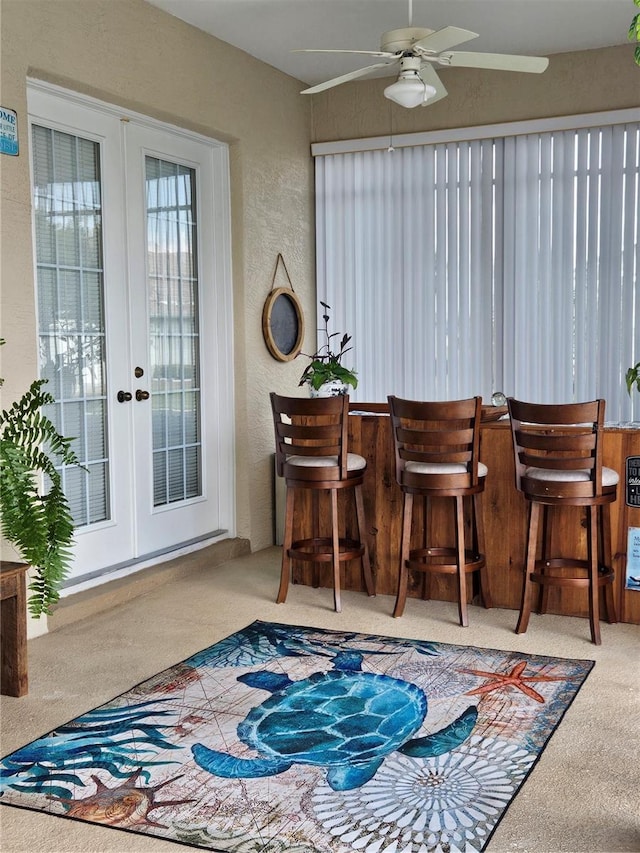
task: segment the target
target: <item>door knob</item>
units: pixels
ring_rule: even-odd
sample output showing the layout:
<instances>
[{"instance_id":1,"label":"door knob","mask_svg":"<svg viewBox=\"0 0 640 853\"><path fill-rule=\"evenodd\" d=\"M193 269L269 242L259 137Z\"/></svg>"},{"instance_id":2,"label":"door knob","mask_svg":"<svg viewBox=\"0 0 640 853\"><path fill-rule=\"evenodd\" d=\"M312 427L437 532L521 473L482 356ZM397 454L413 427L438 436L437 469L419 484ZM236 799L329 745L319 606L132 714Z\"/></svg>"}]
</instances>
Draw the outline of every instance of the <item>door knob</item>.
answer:
<instances>
[{"instance_id":1,"label":"door knob","mask_svg":"<svg viewBox=\"0 0 640 853\"><path fill-rule=\"evenodd\" d=\"M148 391L139 389L135 391L135 397L137 401L141 401L146 400L148 399L150 395Z\"/></svg>"},{"instance_id":2,"label":"door knob","mask_svg":"<svg viewBox=\"0 0 640 853\"><path fill-rule=\"evenodd\" d=\"M117 392L117 399L120 404L126 402L131 401L132 397L132 393L121 390Z\"/></svg>"}]
</instances>

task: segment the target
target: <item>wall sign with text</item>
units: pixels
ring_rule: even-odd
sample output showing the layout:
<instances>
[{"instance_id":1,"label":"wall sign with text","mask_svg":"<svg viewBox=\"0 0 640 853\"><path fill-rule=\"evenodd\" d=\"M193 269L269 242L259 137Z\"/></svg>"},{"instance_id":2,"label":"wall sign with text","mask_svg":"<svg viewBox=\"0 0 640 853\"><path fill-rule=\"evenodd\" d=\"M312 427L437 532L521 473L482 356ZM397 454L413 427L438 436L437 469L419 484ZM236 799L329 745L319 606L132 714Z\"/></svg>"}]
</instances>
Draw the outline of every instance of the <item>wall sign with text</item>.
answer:
<instances>
[{"instance_id":1,"label":"wall sign with text","mask_svg":"<svg viewBox=\"0 0 640 853\"><path fill-rule=\"evenodd\" d=\"M628 532L627 555L626 580L625 588L640 591L640 528L634 527L629 527Z\"/></svg>"},{"instance_id":2,"label":"wall sign with text","mask_svg":"<svg viewBox=\"0 0 640 853\"><path fill-rule=\"evenodd\" d=\"M626 458L626 502L628 506L640 507L640 457L636 456L632 456Z\"/></svg>"},{"instance_id":3,"label":"wall sign with text","mask_svg":"<svg viewBox=\"0 0 640 853\"><path fill-rule=\"evenodd\" d=\"M17 156L19 152L18 134L17 115L15 111L4 107L0 107L0 153Z\"/></svg>"}]
</instances>

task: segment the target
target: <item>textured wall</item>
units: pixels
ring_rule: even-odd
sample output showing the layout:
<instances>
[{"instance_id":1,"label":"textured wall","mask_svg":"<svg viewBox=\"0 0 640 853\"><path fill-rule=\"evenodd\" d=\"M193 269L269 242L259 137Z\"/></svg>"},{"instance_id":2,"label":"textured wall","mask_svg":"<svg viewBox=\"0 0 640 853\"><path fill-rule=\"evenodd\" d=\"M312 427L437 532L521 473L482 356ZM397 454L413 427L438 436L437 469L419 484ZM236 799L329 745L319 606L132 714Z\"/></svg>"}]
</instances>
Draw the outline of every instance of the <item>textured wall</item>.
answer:
<instances>
[{"instance_id":1,"label":"textured wall","mask_svg":"<svg viewBox=\"0 0 640 853\"><path fill-rule=\"evenodd\" d=\"M312 141L318 142L402 133L444 129L636 107L640 105L640 69L633 62L633 45L553 55L547 70L541 74L533 74L462 69L439 70L440 75L449 95L432 106L403 109L382 96L383 90L390 82L389 78L353 82L314 96L312 124Z\"/></svg>"},{"instance_id":2,"label":"textured wall","mask_svg":"<svg viewBox=\"0 0 640 853\"><path fill-rule=\"evenodd\" d=\"M2 335L9 341L2 354L3 398L7 403L19 396L37 374L26 98L26 76L46 80L230 143L235 347L229 355L229 369L235 376L237 444L237 535L250 540L254 551L272 544L272 466L273 440L268 390L294 394L301 365L277 363L266 350L261 331L261 308L268 293L277 253L282 252L308 317L315 313L313 242L313 169L309 149L309 100L299 96L300 83L140 0L4 0L0 3L2 104L18 111L21 149L20 157L0 157L2 185L1 212Z\"/></svg>"},{"instance_id":3,"label":"textured wall","mask_svg":"<svg viewBox=\"0 0 640 853\"><path fill-rule=\"evenodd\" d=\"M640 102L639 73L628 46L554 56L548 71L541 76L451 69L441 75L451 95L432 107L403 110L381 96L387 80L371 80L346 85L309 99L299 97L300 83L139 0L0 0L1 59L0 104L18 110L22 154L16 158L0 156L1 333L11 344L3 348L0 374L7 378L2 397L8 403L21 393L37 374L37 366L26 111L26 76L47 80L230 143L235 345L228 364L235 376L237 535L250 539L254 551L272 542L271 481L272 431L267 393L272 389L295 394L302 364L278 364L268 353L261 335L261 308L268 293L277 253L282 252L307 317L305 352L313 348L315 320L312 165L308 142L407 132L635 106Z\"/></svg>"}]
</instances>

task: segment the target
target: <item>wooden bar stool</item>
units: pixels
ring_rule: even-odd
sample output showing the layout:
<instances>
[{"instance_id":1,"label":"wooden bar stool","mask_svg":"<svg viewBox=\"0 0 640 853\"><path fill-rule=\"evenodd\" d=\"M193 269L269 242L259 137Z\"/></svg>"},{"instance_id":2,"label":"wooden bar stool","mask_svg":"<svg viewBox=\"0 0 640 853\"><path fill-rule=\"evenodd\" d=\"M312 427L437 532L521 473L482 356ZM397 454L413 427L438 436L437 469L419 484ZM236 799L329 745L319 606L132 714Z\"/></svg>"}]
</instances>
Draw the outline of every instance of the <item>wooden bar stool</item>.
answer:
<instances>
[{"instance_id":1,"label":"wooden bar stool","mask_svg":"<svg viewBox=\"0 0 640 853\"><path fill-rule=\"evenodd\" d=\"M613 589L613 578L609 505L616 500L618 473L602 465L602 443L605 403L602 399L584 403L549 405L528 403L509 398L507 402L510 416L514 451L516 486L530 503L522 603L516 633L523 633L527 630L531 607L532 582L540 586L538 613L547 611L549 587L581 587L588 589L591 638L595 644L601 644L599 617L599 588L605 586L605 613L609 623L616 623ZM552 556L550 509L570 506L585 507L587 524L587 559ZM539 525L541 510L543 523L541 557L537 559Z\"/></svg>"},{"instance_id":2,"label":"wooden bar stool","mask_svg":"<svg viewBox=\"0 0 640 853\"><path fill-rule=\"evenodd\" d=\"M340 563L356 559L361 560L365 585L369 597L375 594L368 549L365 539L365 523L362 487L366 466L365 457L348 452L348 396L321 398L293 398L270 394L275 430L277 475L285 478L286 502L281 577L276 603L282 603L286 600L293 559L312 563L314 568L314 586L319 586L318 573L320 564L331 563L333 571L334 605L337 612L341 612L340 581ZM294 502L297 489L311 490L313 497L313 532L311 537L294 540ZM356 538L339 535L338 492L344 489L354 490L358 532ZM331 535L320 536L318 495L322 492L329 493L331 506Z\"/></svg>"},{"instance_id":3,"label":"wooden bar stool","mask_svg":"<svg viewBox=\"0 0 640 853\"><path fill-rule=\"evenodd\" d=\"M479 461L480 428L482 409L482 397L446 402L420 402L388 396L395 450L396 478L403 493L403 515L398 592L393 616L400 617L404 610L407 593L409 569L425 572L424 599L429 597L429 573L456 575L457 580L459 621L462 626L468 626L467 574L479 571L481 598L486 609L492 606L486 567L482 505L481 500L488 468ZM430 499L453 498L455 525L455 546L440 547L431 544ZM422 496L425 506L425 519L422 548L411 548L414 496ZM469 513L471 536L468 543L465 531L465 498Z\"/></svg>"}]
</instances>

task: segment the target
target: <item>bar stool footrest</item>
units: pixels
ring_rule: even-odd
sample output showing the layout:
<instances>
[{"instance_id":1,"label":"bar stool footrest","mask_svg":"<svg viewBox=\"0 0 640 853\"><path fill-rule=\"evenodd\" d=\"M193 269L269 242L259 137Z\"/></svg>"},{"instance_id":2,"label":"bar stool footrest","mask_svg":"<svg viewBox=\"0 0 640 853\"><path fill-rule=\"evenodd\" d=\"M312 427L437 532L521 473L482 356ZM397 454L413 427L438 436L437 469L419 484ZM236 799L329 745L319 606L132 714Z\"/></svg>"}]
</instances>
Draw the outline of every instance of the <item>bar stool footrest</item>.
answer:
<instances>
[{"instance_id":1,"label":"bar stool footrest","mask_svg":"<svg viewBox=\"0 0 640 853\"><path fill-rule=\"evenodd\" d=\"M408 569L420 571L447 574L458 574L457 562L439 562L440 559L456 559L457 551L450 547L430 547L428 548L412 549L409 554L409 558L406 563ZM470 550L465 550L465 562L464 569L467 574L483 568L486 564L485 554L477 554Z\"/></svg>"},{"instance_id":2,"label":"bar stool footrest","mask_svg":"<svg viewBox=\"0 0 640 853\"><path fill-rule=\"evenodd\" d=\"M333 563L333 540L329 537L295 540L288 552L290 558L306 562ZM339 558L340 562L358 559L363 555L365 550L364 546L360 541L344 537L339 539Z\"/></svg>"},{"instance_id":3,"label":"bar stool footrest","mask_svg":"<svg viewBox=\"0 0 640 853\"><path fill-rule=\"evenodd\" d=\"M590 582L589 575L589 561L567 558L550 558L552 559L536 560L535 568L530 577L531 581L541 586L572 587L588 587ZM613 583L615 575L614 570L606 566L598 566L598 587ZM554 570L582 570L585 575L559 575L547 573L549 569Z\"/></svg>"}]
</instances>

